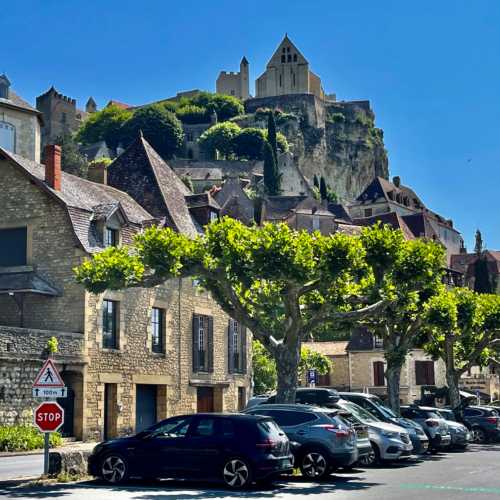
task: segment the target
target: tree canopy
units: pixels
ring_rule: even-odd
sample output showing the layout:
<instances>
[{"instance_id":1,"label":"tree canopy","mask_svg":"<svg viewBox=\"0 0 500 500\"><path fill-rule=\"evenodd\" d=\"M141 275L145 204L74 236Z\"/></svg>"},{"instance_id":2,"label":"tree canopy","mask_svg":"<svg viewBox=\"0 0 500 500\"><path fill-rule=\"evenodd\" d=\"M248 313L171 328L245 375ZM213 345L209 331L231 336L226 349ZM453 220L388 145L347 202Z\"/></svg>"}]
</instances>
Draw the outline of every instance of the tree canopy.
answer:
<instances>
[{"instance_id":1,"label":"tree canopy","mask_svg":"<svg viewBox=\"0 0 500 500\"><path fill-rule=\"evenodd\" d=\"M218 123L207 130L202 134L198 140L201 149L212 158L216 157L217 152L225 158L227 159L231 158L234 152L234 139L238 136L242 129L236 124L231 122L225 122L223 123Z\"/></svg>"},{"instance_id":2,"label":"tree canopy","mask_svg":"<svg viewBox=\"0 0 500 500\"><path fill-rule=\"evenodd\" d=\"M329 236L290 229L285 223L248 227L236 220L225 217L208 225L204 234L192 239L167 228L152 227L135 236L133 247L110 247L85 262L75 271L77 280L93 293L101 293L108 289L155 286L173 277L196 276L226 313L247 327L275 359L277 365L279 402L294 402L301 343L321 324L328 321L340 323L381 313L395 298L395 281L407 283L408 289L418 289L429 270L427 261L433 259L435 243L422 241L419 246L403 240L399 232L386 227L364 228L358 237L337 232Z\"/></svg>"},{"instance_id":3,"label":"tree canopy","mask_svg":"<svg viewBox=\"0 0 500 500\"><path fill-rule=\"evenodd\" d=\"M164 158L169 159L182 148L184 135L181 123L174 114L168 111L159 104L153 104L136 110L132 116L123 124L122 131L123 142L125 146L131 143L137 136L141 132L154 149Z\"/></svg>"},{"instance_id":4,"label":"tree canopy","mask_svg":"<svg viewBox=\"0 0 500 500\"><path fill-rule=\"evenodd\" d=\"M91 114L83 123L76 135L76 140L84 144L92 144L104 140L109 147L115 149L123 139L122 132L122 127L125 122L131 118L132 112L121 108L115 105L110 105L99 111Z\"/></svg>"}]
</instances>

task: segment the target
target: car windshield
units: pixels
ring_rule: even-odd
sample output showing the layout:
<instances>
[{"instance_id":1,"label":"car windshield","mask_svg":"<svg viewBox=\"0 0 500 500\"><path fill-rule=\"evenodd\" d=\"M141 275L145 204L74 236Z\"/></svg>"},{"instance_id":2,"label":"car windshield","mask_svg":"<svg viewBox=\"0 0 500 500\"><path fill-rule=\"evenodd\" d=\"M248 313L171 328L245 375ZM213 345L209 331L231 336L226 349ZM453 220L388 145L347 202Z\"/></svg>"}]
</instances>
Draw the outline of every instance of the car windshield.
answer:
<instances>
[{"instance_id":1,"label":"car windshield","mask_svg":"<svg viewBox=\"0 0 500 500\"><path fill-rule=\"evenodd\" d=\"M454 413L451 411L447 411L439 410L438 413L440 416L446 420L451 421L456 421L456 419Z\"/></svg>"},{"instance_id":2,"label":"car windshield","mask_svg":"<svg viewBox=\"0 0 500 500\"><path fill-rule=\"evenodd\" d=\"M346 401L341 403L342 407L347 410L355 417L359 420L364 423L371 422L378 422L378 419L373 416L373 415L363 408L351 402Z\"/></svg>"},{"instance_id":3,"label":"car windshield","mask_svg":"<svg viewBox=\"0 0 500 500\"><path fill-rule=\"evenodd\" d=\"M370 398L370 400L385 417L390 418L397 418L396 414L389 408L383 404L383 403L380 399L376 398Z\"/></svg>"}]
</instances>

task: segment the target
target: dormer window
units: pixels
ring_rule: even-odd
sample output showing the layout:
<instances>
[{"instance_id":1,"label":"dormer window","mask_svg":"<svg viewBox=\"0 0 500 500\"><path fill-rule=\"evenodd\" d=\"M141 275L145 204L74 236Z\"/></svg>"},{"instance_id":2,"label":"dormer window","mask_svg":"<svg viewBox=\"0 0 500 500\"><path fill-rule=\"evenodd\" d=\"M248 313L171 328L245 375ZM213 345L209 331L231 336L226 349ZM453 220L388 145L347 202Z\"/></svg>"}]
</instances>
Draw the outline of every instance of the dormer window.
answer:
<instances>
[{"instance_id":1,"label":"dormer window","mask_svg":"<svg viewBox=\"0 0 500 500\"><path fill-rule=\"evenodd\" d=\"M7 150L15 153L15 127L11 124L4 121L0 121L0 147L1 147Z\"/></svg>"},{"instance_id":2,"label":"dormer window","mask_svg":"<svg viewBox=\"0 0 500 500\"><path fill-rule=\"evenodd\" d=\"M105 247L116 246L118 245L118 230L113 228L107 227L105 228L104 237L104 243Z\"/></svg>"},{"instance_id":3,"label":"dormer window","mask_svg":"<svg viewBox=\"0 0 500 500\"><path fill-rule=\"evenodd\" d=\"M212 210L211 212L210 210L210 222L213 222L218 220L218 213Z\"/></svg>"}]
</instances>

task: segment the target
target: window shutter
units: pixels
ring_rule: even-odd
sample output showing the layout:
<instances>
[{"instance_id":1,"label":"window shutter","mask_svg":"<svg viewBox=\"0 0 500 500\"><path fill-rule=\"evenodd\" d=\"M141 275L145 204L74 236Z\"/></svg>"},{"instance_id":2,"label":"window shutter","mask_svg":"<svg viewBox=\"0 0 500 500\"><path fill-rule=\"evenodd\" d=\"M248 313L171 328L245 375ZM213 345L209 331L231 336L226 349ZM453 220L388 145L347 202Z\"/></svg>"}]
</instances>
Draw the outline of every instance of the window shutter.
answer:
<instances>
[{"instance_id":1,"label":"window shutter","mask_svg":"<svg viewBox=\"0 0 500 500\"><path fill-rule=\"evenodd\" d=\"M241 325L240 324L241 332L241 341L240 339L241 347L241 373L246 374L247 372L247 330L245 326Z\"/></svg>"},{"instance_id":2,"label":"window shutter","mask_svg":"<svg viewBox=\"0 0 500 500\"><path fill-rule=\"evenodd\" d=\"M374 385L377 386L383 386L385 385L384 376L384 363L381 361L376 361L373 363L374 377Z\"/></svg>"},{"instance_id":3,"label":"window shutter","mask_svg":"<svg viewBox=\"0 0 500 500\"><path fill-rule=\"evenodd\" d=\"M199 325L200 319L198 315L193 315L192 338L192 343L193 349L192 356L193 368L193 372L197 372L199 369Z\"/></svg>"},{"instance_id":4,"label":"window shutter","mask_svg":"<svg viewBox=\"0 0 500 500\"><path fill-rule=\"evenodd\" d=\"M434 363L434 362L429 360L426 364L427 371L426 376L428 386L429 385L435 385Z\"/></svg>"},{"instance_id":5,"label":"window shutter","mask_svg":"<svg viewBox=\"0 0 500 500\"><path fill-rule=\"evenodd\" d=\"M214 355L213 351L214 347L213 342L213 317L209 316L210 317L207 317L208 328L207 337L207 346L208 368L208 372L213 372L213 359Z\"/></svg>"},{"instance_id":6,"label":"window shutter","mask_svg":"<svg viewBox=\"0 0 500 500\"><path fill-rule=\"evenodd\" d=\"M228 322L228 373L234 373L235 369L234 364L234 341L233 343L234 320L230 318Z\"/></svg>"},{"instance_id":7,"label":"window shutter","mask_svg":"<svg viewBox=\"0 0 500 500\"><path fill-rule=\"evenodd\" d=\"M425 366L423 366L425 362L424 363L420 361L416 361L415 364L416 384L417 385L427 385L426 381L425 372Z\"/></svg>"}]
</instances>

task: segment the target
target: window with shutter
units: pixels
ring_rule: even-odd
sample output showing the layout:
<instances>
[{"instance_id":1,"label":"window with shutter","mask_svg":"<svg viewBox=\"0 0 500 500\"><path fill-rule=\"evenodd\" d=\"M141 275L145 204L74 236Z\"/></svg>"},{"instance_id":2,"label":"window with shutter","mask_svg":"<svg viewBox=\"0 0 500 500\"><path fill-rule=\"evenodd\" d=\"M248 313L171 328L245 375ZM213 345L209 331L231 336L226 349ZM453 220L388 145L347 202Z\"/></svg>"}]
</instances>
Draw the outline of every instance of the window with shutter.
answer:
<instances>
[{"instance_id":1,"label":"window with shutter","mask_svg":"<svg viewBox=\"0 0 500 500\"><path fill-rule=\"evenodd\" d=\"M228 328L228 373L246 373L247 368L246 359L246 328L237 321L233 319L229 319Z\"/></svg>"},{"instance_id":2,"label":"window with shutter","mask_svg":"<svg viewBox=\"0 0 500 500\"><path fill-rule=\"evenodd\" d=\"M213 318L209 316L195 314L193 317L193 372L213 372Z\"/></svg>"},{"instance_id":3,"label":"window with shutter","mask_svg":"<svg viewBox=\"0 0 500 500\"><path fill-rule=\"evenodd\" d=\"M385 386L384 367L384 362L382 361L374 361L373 364L374 382L374 386Z\"/></svg>"},{"instance_id":4,"label":"window with shutter","mask_svg":"<svg viewBox=\"0 0 500 500\"><path fill-rule=\"evenodd\" d=\"M435 385L434 368L434 361L415 361L416 385Z\"/></svg>"}]
</instances>

